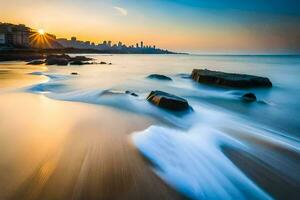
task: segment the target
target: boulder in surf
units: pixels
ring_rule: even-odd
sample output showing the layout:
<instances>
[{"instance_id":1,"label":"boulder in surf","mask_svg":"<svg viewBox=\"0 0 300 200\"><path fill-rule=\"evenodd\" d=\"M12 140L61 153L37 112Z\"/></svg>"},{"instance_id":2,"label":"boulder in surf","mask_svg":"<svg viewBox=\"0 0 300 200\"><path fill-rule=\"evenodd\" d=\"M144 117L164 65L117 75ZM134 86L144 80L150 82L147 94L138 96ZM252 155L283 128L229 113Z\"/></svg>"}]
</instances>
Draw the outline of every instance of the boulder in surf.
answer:
<instances>
[{"instance_id":1,"label":"boulder in surf","mask_svg":"<svg viewBox=\"0 0 300 200\"><path fill-rule=\"evenodd\" d=\"M271 82L268 78L264 77L250 75L244 74L228 73L217 71L213 71L205 69L194 69L192 72L191 76L194 81L201 83L217 85L231 87L242 88L263 87L272 87L272 83Z\"/></svg>"},{"instance_id":2,"label":"boulder in surf","mask_svg":"<svg viewBox=\"0 0 300 200\"><path fill-rule=\"evenodd\" d=\"M153 104L161 108L173 111L187 111L191 109L187 100L184 99L175 95L171 94L161 91L153 91L148 95L147 100Z\"/></svg>"}]
</instances>

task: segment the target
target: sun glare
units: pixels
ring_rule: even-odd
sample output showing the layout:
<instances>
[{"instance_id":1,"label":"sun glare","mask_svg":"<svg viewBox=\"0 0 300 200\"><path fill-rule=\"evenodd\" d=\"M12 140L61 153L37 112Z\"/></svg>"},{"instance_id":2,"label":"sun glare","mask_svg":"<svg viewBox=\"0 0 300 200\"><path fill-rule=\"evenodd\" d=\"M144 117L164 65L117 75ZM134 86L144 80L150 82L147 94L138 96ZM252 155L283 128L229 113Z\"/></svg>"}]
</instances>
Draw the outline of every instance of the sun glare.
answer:
<instances>
[{"instance_id":1,"label":"sun glare","mask_svg":"<svg viewBox=\"0 0 300 200\"><path fill-rule=\"evenodd\" d=\"M46 32L42 29L39 29L38 32L40 35L44 35L45 33Z\"/></svg>"}]
</instances>

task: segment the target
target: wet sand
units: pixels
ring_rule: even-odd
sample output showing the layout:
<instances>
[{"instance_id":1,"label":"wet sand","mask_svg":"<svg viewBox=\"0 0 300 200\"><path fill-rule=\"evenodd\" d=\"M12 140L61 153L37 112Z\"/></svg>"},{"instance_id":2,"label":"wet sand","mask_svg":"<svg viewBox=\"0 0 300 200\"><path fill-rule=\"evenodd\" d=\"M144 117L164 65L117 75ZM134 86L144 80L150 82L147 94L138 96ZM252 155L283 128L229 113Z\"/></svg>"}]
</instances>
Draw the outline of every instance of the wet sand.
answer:
<instances>
[{"instance_id":1,"label":"wet sand","mask_svg":"<svg viewBox=\"0 0 300 200\"><path fill-rule=\"evenodd\" d=\"M34 84L41 82L47 81L47 78L42 76L38 76L30 75L30 73L37 71L46 71L47 67L43 65L37 66L24 65L25 62L21 62L16 64L15 62L1 62L0 71L0 88L1 90L8 89L14 89Z\"/></svg>"},{"instance_id":2,"label":"wet sand","mask_svg":"<svg viewBox=\"0 0 300 200\"><path fill-rule=\"evenodd\" d=\"M300 154L294 149L290 149L281 145L280 143L277 144L270 141L263 137L259 139L255 137L250 133L245 130L244 134L238 133L234 130L230 130L231 135L242 141L246 142L253 151L252 153L239 149L233 147L223 146L222 150L231 161L253 181L259 185L263 189L270 194L276 199L298 199L300 186L300 173L299 175Z\"/></svg>"},{"instance_id":3,"label":"wet sand","mask_svg":"<svg viewBox=\"0 0 300 200\"><path fill-rule=\"evenodd\" d=\"M41 95L37 95L21 93L0 94L0 126L1 130L0 137L0 145L2 150L0 154L0 199L14 199L19 200L24 199L52 199L163 199L181 199L179 195L168 187L158 178L131 144L129 133L144 129L154 122L153 120L132 114L124 113L99 106L77 103L51 100Z\"/></svg>"}]
</instances>

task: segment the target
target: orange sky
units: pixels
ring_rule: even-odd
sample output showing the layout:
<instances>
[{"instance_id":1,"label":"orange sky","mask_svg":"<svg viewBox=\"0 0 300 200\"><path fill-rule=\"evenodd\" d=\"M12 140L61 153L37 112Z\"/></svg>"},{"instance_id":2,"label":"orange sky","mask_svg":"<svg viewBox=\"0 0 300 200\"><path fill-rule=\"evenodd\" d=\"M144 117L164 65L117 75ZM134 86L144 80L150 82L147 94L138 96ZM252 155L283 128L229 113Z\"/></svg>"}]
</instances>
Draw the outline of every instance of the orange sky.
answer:
<instances>
[{"instance_id":1,"label":"orange sky","mask_svg":"<svg viewBox=\"0 0 300 200\"><path fill-rule=\"evenodd\" d=\"M1 12L1 22L22 23L37 29L41 28L60 37L70 38L71 36L75 36L79 39L84 40L89 40L98 43L104 40L121 41L127 44L134 44L142 40L147 44L155 45L160 47L178 51L221 52L233 52L244 51L246 52L257 51L279 50L292 48L298 48L299 40L297 38L299 30L293 30L297 33L288 35L288 41L285 31L277 27L272 21L279 21L287 30L295 25L293 22L297 23L298 18L288 17L285 16L287 22L283 21L282 17L268 18L268 16L261 16L267 21L264 23L254 23L250 20L241 21L236 19L229 13L227 18L222 18L212 12L206 11L198 14L197 10L190 11L184 8L173 7L179 13L175 15L162 13L148 9L142 10L129 4L127 6L118 6L111 1L95 2L83 4L65 2L61 4L59 0L47 1L18 0L7 2L9 1L0 0L2 5ZM242 17L250 13L243 13ZM295 47L291 45L296 43Z\"/></svg>"}]
</instances>

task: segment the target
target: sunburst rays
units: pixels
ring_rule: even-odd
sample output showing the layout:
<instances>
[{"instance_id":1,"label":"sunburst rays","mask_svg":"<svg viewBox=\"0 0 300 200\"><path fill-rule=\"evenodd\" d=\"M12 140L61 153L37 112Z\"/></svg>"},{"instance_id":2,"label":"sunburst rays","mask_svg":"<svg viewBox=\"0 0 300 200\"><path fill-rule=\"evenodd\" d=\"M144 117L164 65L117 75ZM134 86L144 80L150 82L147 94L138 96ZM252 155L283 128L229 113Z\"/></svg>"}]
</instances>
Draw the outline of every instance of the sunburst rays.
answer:
<instances>
[{"instance_id":1,"label":"sunburst rays","mask_svg":"<svg viewBox=\"0 0 300 200\"><path fill-rule=\"evenodd\" d=\"M31 46L37 48L44 48L42 49L48 48L52 48L52 41L54 41L54 38L49 35L49 34L44 32L44 30L39 30L37 31L32 31L29 37L30 43Z\"/></svg>"}]
</instances>

